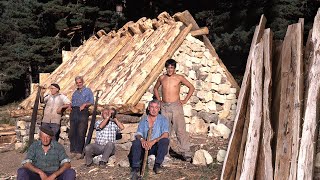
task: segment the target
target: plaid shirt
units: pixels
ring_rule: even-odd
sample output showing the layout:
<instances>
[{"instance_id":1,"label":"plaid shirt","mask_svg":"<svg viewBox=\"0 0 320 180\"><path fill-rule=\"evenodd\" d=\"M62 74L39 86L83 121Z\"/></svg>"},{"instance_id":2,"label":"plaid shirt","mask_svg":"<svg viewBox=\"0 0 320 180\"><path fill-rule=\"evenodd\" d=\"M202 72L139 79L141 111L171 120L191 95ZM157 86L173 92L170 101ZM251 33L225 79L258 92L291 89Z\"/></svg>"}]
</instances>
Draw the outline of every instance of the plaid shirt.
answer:
<instances>
[{"instance_id":1,"label":"plaid shirt","mask_svg":"<svg viewBox=\"0 0 320 180\"><path fill-rule=\"evenodd\" d=\"M43 150L42 145L42 144L40 140L33 142L31 146L29 148L27 154L26 159L22 161L23 166L26 163L30 162L31 163L36 167L46 172L53 172L58 170L62 164L66 163L71 161L65 152L65 150L63 146L56 141L51 141L50 148L46 154Z\"/></svg>"},{"instance_id":2,"label":"plaid shirt","mask_svg":"<svg viewBox=\"0 0 320 180\"><path fill-rule=\"evenodd\" d=\"M106 126L102 129L99 126L103 120L98 120L95 124L96 132L96 136L95 143L96 143L100 145L105 145L109 142L114 142L116 139L116 135L120 130L120 129L115 122L109 120L109 121Z\"/></svg>"}]
</instances>

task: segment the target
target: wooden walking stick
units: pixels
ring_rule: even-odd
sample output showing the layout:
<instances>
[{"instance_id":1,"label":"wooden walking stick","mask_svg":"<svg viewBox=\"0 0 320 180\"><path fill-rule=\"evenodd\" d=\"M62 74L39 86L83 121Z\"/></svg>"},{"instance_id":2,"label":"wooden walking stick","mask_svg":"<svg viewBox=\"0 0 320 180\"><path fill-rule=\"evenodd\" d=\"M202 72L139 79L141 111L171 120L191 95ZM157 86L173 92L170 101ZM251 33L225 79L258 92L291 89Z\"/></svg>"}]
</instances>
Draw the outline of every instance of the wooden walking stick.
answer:
<instances>
[{"instance_id":1,"label":"wooden walking stick","mask_svg":"<svg viewBox=\"0 0 320 180\"><path fill-rule=\"evenodd\" d=\"M150 150L145 149L144 159L143 160L143 164L141 172L141 177L145 176L144 175L147 162L148 156L148 151ZM148 131L147 137L147 141L149 142L151 138L152 132L152 127L150 127Z\"/></svg>"},{"instance_id":2,"label":"wooden walking stick","mask_svg":"<svg viewBox=\"0 0 320 180\"><path fill-rule=\"evenodd\" d=\"M94 126L96 121L97 109L98 104L99 92L102 90L96 90L96 95L94 107L91 120L89 129L87 137L85 143L84 147L85 147L89 144L90 144L92 137L94 129ZM85 153L85 152L84 148L82 152L81 158L83 158Z\"/></svg>"},{"instance_id":3,"label":"wooden walking stick","mask_svg":"<svg viewBox=\"0 0 320 180\"><path fill-rule=\"evenodd\" d=\"M43 88L39 85L38 84L38 88L36 96L35 101L33 108L32 116L31 118L31 122L29 134L29 138L28 147L33 143L34 139L35 126L37 119L37 114L39 105L40 97L41 88Z\"/></svg>"}]
</instances>

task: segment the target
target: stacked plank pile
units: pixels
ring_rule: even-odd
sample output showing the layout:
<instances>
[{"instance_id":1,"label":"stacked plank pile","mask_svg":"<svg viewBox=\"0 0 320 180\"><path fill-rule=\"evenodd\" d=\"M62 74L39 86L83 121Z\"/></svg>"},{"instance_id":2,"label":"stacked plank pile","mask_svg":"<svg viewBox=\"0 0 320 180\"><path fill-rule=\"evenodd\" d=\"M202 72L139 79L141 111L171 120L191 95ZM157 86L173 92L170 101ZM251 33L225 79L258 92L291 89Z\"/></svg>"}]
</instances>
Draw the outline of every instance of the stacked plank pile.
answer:
<instances>
[{"instance_id":1,"label":"stacked plank pile","mask_svg":"<svg viewBox=\"0 0 320 180\"><path fill-rule=\"evenodd\" d=\"M299 19L299 23L289 25L283 42L273 42L272 33L270 29L265 29L266 19L262 16L259 24L256 28L252 42L245 73L239 95L234 126L223 168L221 179L231 180L232 179L241 179L245 180L256 179L313 179L314 164L317 134L317 125L319 116L320 58L319 52L320 48L320 8L314 20L313 28L310 32L304 52L303 49L303 33L304 23L303 19Z\"/></svg>"}]
</instances>

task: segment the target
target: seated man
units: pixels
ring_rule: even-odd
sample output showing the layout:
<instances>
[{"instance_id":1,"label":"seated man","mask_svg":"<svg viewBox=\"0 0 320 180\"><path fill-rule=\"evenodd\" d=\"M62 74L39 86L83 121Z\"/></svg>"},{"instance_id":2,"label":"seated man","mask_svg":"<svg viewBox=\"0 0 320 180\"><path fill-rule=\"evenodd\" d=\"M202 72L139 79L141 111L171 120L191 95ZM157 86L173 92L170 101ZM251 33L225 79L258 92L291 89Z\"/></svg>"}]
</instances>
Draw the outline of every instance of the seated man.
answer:
<instances>
[{"instance_id":1,"label":"seated man","mask_svg":"<svg viewBox=\"0 0 320 180\"><path fill-rule=\"evenodd\" d=\"M76 174L74 170L69 167L71 167L70 160L67 155L63 146L56 141L52 141L52 136L54 136L54 132L50 129L41 125L40 130L40 140L33 142L29 148L27 154L26 159L22 163L23 167L18 169L18 173L17 178L19 180L30 179L34 180L35 179L56 179L71 180L75 179Z\"/></svg>"},{"instance_id":2,"label":"seated man","mask_svg":"<svg viewBox=\"0 0 320 180\"><path fill-rule=\"evenodd\" d=\"M116 135L119 131L124 129L124 125L116 118L115 119L116 111L114 108L109 109L109 108L102 110L102 115L103 119L96 122L95 126L96 132L96 137L95 142L94 144L90 144L85 147L85 163L87 167L91 166L93 163L93 156L102 155L101 161L99 162L99 166L102 167L106 167L106 163L108 162L109 157L115 153L115 145L114 143L116 139Z\"/></svg>"},{"instance_id":3,"label":"seated man","mask_svg":"<svg viewBox=\"0 0 320 180\"><path fill-rule=\"evenodd\" d=\"M148 111L149 111L148 115L143 117L140 122L137 131L136 136L136 140L133 141L132 146L132 179L136 179L135 178L140 169L140 164L143 154L145 150L149 150L149 154L154 154L156 157L154 166L153 171L157 174L161 173L161 164L163 163L165 155L168 153L169 139L168 140L169 134L169 126L167 118L159 113L160 109L160 101L153 99L155 100L150 101L148 107ZM147 137L148 131L151 126L152 130L152 134L149 141L147 141Z\"/></svg>"}]
</instances>

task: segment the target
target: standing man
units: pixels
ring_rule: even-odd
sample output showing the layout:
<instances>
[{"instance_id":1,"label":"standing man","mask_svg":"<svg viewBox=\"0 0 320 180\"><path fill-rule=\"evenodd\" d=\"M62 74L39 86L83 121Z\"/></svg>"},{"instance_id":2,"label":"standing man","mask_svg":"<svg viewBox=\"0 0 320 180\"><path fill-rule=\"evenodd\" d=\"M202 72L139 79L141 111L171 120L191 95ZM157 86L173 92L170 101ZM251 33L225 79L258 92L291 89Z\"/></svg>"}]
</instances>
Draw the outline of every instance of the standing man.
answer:
<instances>
[{"instance_id":1,"label":"standing man","mask_svg":"<svg viewBox=\"0 0 320 180\"><path fill-rule=\"evenodd\" d=\"M170 125L170 130L175 132L177 137L178 143L178 153L182 155L185 161L191 161L192 153L191 155L190 147L189 136L186 130L186 126L184 118L183 105L187 103L191 96L194 91L194 87L184 76L176 74L176 61L172 59L168 59L165 64L167 74L160 76L157 81L154 88L154 94L159 101L161 101L161 113L169 119ZM189 89L188 93L184 100L180 100L180 88L182 84L188 87ZM161 84L162 98L161 100L158 90Z\"/></svg>"},{"instance_id":2,"label":"standing man","mask_svg":"<svg viewBox=\"0 0 320 180\"><path fill-rule=\"evenodd\" d=\"M60 125L62 113L62 110L67 108L70 106L71 102L65 95L59 93L60 88L61 87L57 84L54 83L49 86L50 92L51 93L44 96L45 91L41 91L40 102L45 104L44 112L42 122L42 126L48 127L49 128L54 132L54 136L53 139L58 141L59 137Z\"/></svg>"},{"instance_id":3,"label":"standing man","mask_svg":"<svg viewBox=\"0 0 320 180\"><path fill-rule=\"evenodd\" d=\"M143 154L145 150L149 150L149 154L155 154L156 156L155 162L153 170L157 174L161 173L161 164L163 163L165 155L168 153L169 139L168 140L169 134L169 124L167 118L159 113L160 109L160 102L157 100L153 100L149 102L148 108L149 112L148 115L143 117L139 123L136 135L136 139L132 142L132 179L136 179L138 173L140 169L140 164ZM149 141L147 141L147 136L149 128L152 128L152 134Z\"/></svg>"},{"instance_id":4,"label":"standing man","mask_svg":"<svg viewBox=\"0 0 320 180\"><path fill-rule=\"evenodd\" d=\"M84 86L84 81L82 76L76 76L75 81L77 88L75 92L73 93L72 98L72 110L70 116L70 132L69 130L70 147L71 157L73 158L80 159L84 146L85 142L85 138L87 130L89 113L89 108L94 102L94 98L91 89Z\"/></svg>"},{"instance_id":5,"label":"standing man","mask_svg":"<svg viewBox=\"0 0 320 180\"><path fill-rule=\"evenodd\" d=\"M115 153L115 145L114 143L116 139L116 136L119 131L124 129L124 125L115 117L116 115L116 110L113 108L107 108L102 111L102 115L103 119L99 120L95 123L96 135L95 143L94 144L90 144L85 147L85 162L87 167L91 166L93 163L93 156L96 156L102 154L102 157L100 163L99 161L99 166L103 168L106 167L106 163L108 162L109 157Z\"/></svg>"},{"instance_id":6,"label":"standing man","mask_svg":"<svg viewBox=\"0 0 320 180\"><path fill-rule=\"evenodd\" d=\"M17 180L42 179L55 180L53 179L74 180L76 175L75 171L71 167L70 160L67 155L63 146L56 141L52 141L52 137L54 133L51 129L43 126L40 126L40 140L33 142L29 148L27 154L26 159L22 163L23 167L18 169Z\"/></svg>"}]
</instances>

